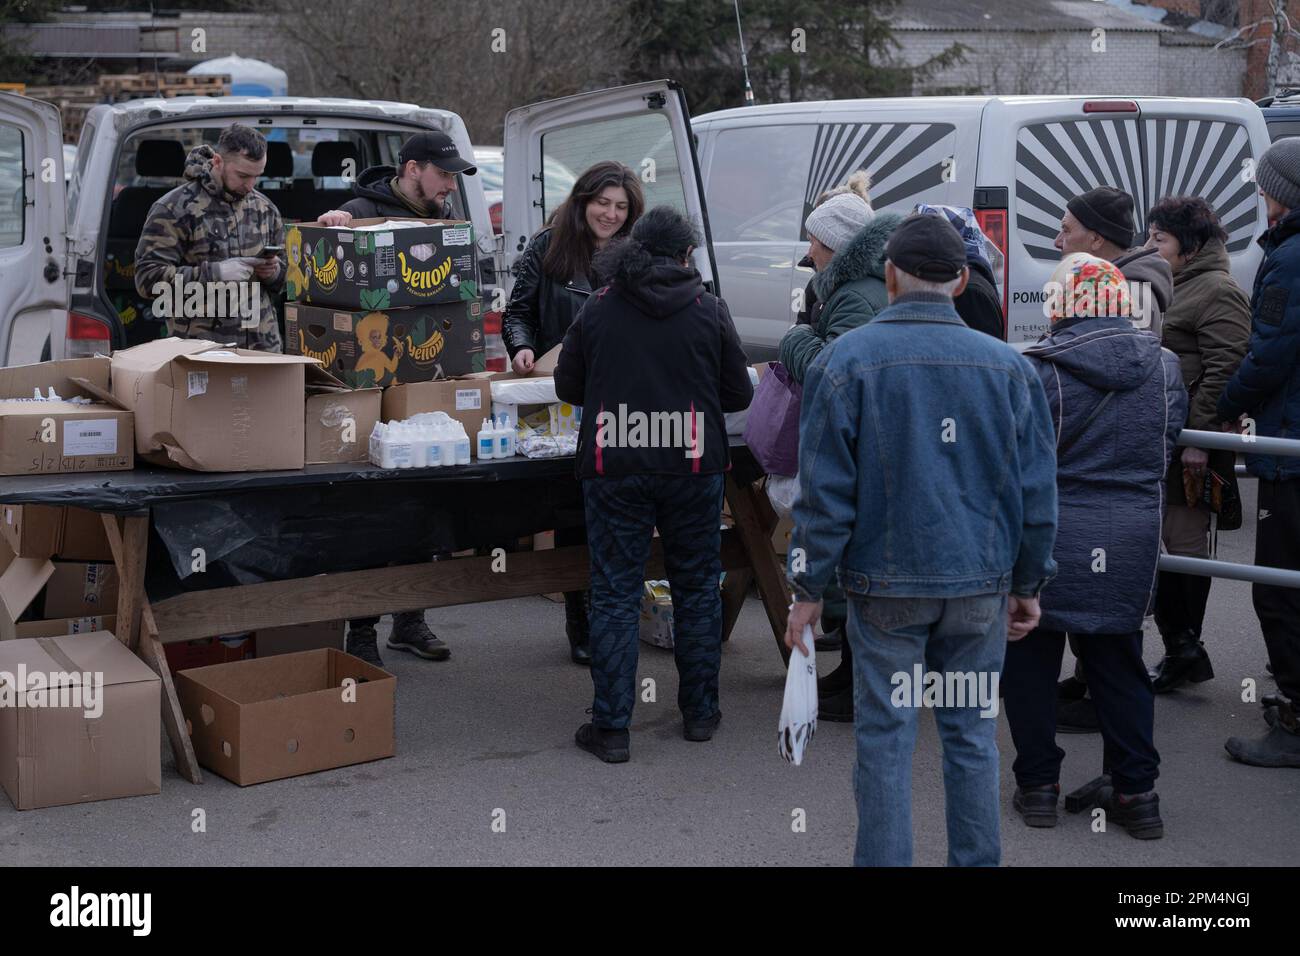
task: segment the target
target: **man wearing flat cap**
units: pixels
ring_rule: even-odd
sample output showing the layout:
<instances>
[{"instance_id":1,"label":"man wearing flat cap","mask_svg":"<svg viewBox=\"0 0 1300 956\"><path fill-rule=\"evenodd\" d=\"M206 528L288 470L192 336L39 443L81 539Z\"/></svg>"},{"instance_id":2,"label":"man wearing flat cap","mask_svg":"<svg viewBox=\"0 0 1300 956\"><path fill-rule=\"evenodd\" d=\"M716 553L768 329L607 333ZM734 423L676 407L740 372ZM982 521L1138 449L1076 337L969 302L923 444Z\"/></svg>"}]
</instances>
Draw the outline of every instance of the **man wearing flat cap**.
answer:
<instances>
[{"instance_id":1,"label":"man wearing flat cap","mask_svg":"<svg viewBox=\"0 0 1300 956\"><path fill-rule=\"evenodd\" d=\"M1160 338L1163 315L1173 301L1173 280L1170 266L1154 247L1132 246L1135 228L1133 199L1128 193L1110 186L1101 186L1069 199L1054 246L1065 256L1079 251L1107 260L1118 267L1130 286L1130 300L1134 324Z\"/></svg>"},{"instance_id":2,"label":"man wearing flat cap","mask_svg":"<svg viewBox=\"0 0 1300 956\"><path fill-rule=\"evenodd\" d=\"M855 784L859 823L855 856L857 865L909 865L912 859L911 768L919 710L933 707L943 745L950 865L997 865L1000 859L996 676L1001 671L1007 641L1025 636L1038 623L1038 594L1056 571L1052 555L1056 523L1055 433L1043 388L1029 361L1001 341L966 327L952 303L969 279L965 245L947 218L921 214L902 220L886 244L885 284L889 303L871 322L847 332L813 361L805 376L800 426L800 484L788 573L796 600L789 614L785 643L805 653L802 628L816 620L833 575L849 597L847 632L854 660ZM985 675L986 686L979 692L942 675ZM937 690L928 674L940 674Z\"/></svg>"}]
</instances>

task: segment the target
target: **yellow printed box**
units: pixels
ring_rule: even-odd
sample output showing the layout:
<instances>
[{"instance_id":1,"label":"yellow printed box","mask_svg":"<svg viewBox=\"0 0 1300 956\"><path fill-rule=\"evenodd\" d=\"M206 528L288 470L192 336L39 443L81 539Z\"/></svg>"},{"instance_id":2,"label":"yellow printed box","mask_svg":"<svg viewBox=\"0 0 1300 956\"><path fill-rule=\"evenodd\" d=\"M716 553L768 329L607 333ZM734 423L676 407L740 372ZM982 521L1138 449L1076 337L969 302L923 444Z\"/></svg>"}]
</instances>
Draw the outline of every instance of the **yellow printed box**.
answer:
<instances>
[{"instance_id":1,"label":"yellow printed box","mask_svg":"<svg viewBox=\"0 0 1300 956\"><path fill-rule=\"evenodd\" d=\"M354 219L347 228L299 224L288 227L286 234L286 296L289 301L354 310L376 311L479 299L473 229L469 221L405 219ZM385 228L385 224L402 222L420 225Z\"/></svg>"}]
</instances>

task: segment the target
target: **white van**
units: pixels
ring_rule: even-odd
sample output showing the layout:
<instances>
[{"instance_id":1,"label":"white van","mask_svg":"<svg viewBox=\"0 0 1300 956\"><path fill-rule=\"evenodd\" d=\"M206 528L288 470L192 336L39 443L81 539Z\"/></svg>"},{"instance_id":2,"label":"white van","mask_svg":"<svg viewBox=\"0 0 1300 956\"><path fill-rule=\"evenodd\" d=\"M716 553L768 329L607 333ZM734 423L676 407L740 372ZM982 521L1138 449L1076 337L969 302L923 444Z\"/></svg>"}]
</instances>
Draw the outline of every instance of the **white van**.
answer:
<instances>
[{"instance_id":1,"label":"white van","mask_svg":"<svg viewBox=\"0 0 1300 956\"><path fill-rule=\"evenodd\" d=\"M351 198L350 180L370 165L394 164L402 141L420 129L440 129L451 135L462 155L474 155L466 126L456 113L404 103L304 97L179 97L97 105L88 112L65 196L59 113L51 104L0 92L0 362L7 365L106 352L166 333L133 288L133 253L151 203L181 183L187 150L201 143L215 143L221 129L236 121L258 128L269 140L267 168L257 187L279 208L286 222L309 221ZM582 171L597 160L616 159L653 174L646 188L652 202L671 202L700 222L706 217L684 96L676 83L664 80L582 94L513 110L507 117L505 143L504 247L494 232L480 176L460 176L454 213L472 221L479 250L480 285L486 310L503 305L504 271L557 202L549 170ZM706 248L699 253L700 268L711 281L713 272Z\"/></svg>"},{"instance_id":2,"label":"white van","mask_svg":"<svg viewBox=\"0 0 1300 956\"><path fill-rule=\"evenodd\" d=\"M1253 180L1253 164L1270 144L1261 110L1247 99L1054 96L970 96L873 99L778 104L717 111L694 119L720 284L752 359L775 358L777 344L794 319L793 302L813 273L796 265L808 246L802 224L816 197L858 169L869 170L874 208L907 214L920 201L970 207L1005 258L999 281L1010 343L1034 341L1046 327L1042 287L1060 256L1052 245L1068 198L1101 184L1127 190L1135 200L1139 244L1145 232L1145 212L1162 196L1200 194L1215 207L1227 232L1234 277L1249 291L1262 253L1253 241L1266 227L1263 204Z\"/></svg>"}]
</instances>

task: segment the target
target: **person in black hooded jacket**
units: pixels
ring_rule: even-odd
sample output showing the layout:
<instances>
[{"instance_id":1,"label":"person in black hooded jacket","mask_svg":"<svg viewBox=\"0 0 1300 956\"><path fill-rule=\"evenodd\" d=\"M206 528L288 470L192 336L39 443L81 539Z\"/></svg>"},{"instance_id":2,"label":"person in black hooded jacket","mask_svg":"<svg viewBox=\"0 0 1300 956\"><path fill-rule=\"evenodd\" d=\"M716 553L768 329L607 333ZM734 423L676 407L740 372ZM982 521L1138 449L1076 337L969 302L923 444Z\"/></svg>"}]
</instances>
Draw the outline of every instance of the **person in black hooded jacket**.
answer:
<instances>
[{"instance_id":1,"label":"person in black hooded jacket","mask_svg":"<svg viewBox=\"0 0 1300 956\"><path fill-rule=\"evenodd\" d=\"M634 702L642 580L655 528L660 534L674 606L674 651L679 677L678 700L687 741L708 741L719 723L719 674L721 655L720 530L724 475L730 464L724 414L748 408L753 393L744 352L725 302L707 292L690 256L701 240L692 224L669 206L658 206L637 222L629 239L611 245L597 257L596 270L612 282L595 293L566 333L554 378L557 398L583 406L576 466L583 485L591 565L590 645L594 694L591 723L582 724L574 738L579 746L609 763L629 760L628 729Z\"/></svg>"}]
</instances>

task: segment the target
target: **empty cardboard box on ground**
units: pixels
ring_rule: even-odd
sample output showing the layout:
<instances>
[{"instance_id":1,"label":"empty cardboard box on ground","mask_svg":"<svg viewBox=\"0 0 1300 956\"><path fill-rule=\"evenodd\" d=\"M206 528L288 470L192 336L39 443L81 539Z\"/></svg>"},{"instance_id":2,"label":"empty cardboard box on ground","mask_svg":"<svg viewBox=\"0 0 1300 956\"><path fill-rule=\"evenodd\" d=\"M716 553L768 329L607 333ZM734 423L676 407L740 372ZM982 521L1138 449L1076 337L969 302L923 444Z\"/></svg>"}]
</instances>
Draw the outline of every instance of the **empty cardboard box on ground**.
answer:
<instances>
[{"instance_id":1,"label":"empty cardboard box on ground","mask_svg":"<svg viewBox=\"0 0 1300 956\"><path fill-rule=\"evenodd\" d=\"M305 370L305 464L366 461L368 457L368 440L373 427L380 419L382 390L378 388L350 389L321 366L307 366Z\"/></svg>"},{"instance_id":2,"label":"empty cardboard box on ground","mask_svg":"<svg viewBox=\"0 0 1300 956\"><path fill-rule=\"evenodd\" d=\"M315 358L347 385L356 388L435 380L484 371L486 363L481 304L478 299L389 310L354 311L290 304L285 307L285 351Z\"/></svg>"},{"instance_id":3,"label":"empty cardboard box on ground","mask_svg":"<svg viewBox=\"0 0 1300 956\"><path fill-rule=\"evenodd\" d=\"M160 682L158 676L106 630L77 636L17 640L0 643L0 755L0 783L18 810L160 793ZM40 675L46 687L36 690L33 675ZM96 689L91 675L102 675L102 684Z\"/></svg>"},{"instance_id":4,"label":"empty cardboard box on ground","mask_svg":"<svg viewBox=\"0 0 1300 956\"><path fill-rule=\"evenodd\" d=\"M115 352L112 358L112 393L136 414L136 451L149 462L201 471L252 471L302 468L304 464L305 380L303 366L318 364L312 358L221 347L218 343L172 337Z\"/></svg>"},{"instance_id":5,"label":"empty cardboard box on ground","mask_svg":"<svg viewBox=\"0 0 1300 956\"><path fill-rule=\"evenodd\" d=\"M335 649L322 649L199 668L175 674L176 689L200 764L242 786L394 756L395 676Z\"/></svg>"},{"instance_id":6,"label":"empty cardboard box on ground","mask_svg":"<svg viewBox=\"0 0 1300 956\"><path fill-rule=\"evenodd\" d=\"M0 475L46 474L91 471L128 470L134 467L133 415L108 395L109 359L100 357L41 363L0 369ZM34 395L49 396L51 388L60 400L36 399ZM87 404L73 403L72 398L99 399Z\"/></svg>"},{"instance_id":7,"label":"empty cardboard box on ground","mask_svg":"<svg viewBox=\"0 0 1300 956\"><path fill-rule=\"evenodd\" d=\"M478 299L472 223L465 221L408 218L401 221L422 223L418 226L376 230L358 229L364 226L379 225L398 217L354 219L348 227L326 227L307 224L290 225L286 233L287 272L285 293L289 301L368 311Z\"/></svg>"}]
</instances>

